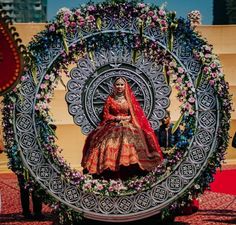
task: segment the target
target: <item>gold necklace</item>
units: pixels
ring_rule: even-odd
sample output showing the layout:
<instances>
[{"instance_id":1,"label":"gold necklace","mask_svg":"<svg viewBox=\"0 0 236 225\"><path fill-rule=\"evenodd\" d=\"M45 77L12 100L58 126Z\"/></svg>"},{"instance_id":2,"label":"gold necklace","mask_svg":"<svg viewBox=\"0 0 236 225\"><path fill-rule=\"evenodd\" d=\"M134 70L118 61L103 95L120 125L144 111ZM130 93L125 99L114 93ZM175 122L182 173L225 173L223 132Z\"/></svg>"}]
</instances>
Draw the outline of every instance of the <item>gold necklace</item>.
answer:
<instances>
[{"instance_id":1,"label":"gold necklace","mask_svg":"<svg viewBox=\"0 0 236 225\"><path fill-rule=\"evenodd\" d=\"M122 103L125 99L124 95L119 96L115 95L117 96L115 98L117 102Z\"/></svg>"}]
</instances>

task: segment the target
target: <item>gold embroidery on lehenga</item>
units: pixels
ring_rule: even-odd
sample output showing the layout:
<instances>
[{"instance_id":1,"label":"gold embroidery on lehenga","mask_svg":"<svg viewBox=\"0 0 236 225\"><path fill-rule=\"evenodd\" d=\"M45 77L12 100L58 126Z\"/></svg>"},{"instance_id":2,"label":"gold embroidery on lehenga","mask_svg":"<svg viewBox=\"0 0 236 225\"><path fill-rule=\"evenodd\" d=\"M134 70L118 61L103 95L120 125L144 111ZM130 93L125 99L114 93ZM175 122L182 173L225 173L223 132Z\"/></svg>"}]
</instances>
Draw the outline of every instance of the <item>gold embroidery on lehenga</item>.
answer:
<instances>
[{"instance_id":1,"label":"gold embroidery on lehenga","mask_svg":"<svg viewBox=\"0 0 236 225\"><path fill-rule=\"evenodd\" d=\"M115 116L128 116L130 112L127 101L118 102L114 99L109 98L107 104L103 109L108 110L104 116L107 122L99 127L92 136L87 156L83 158L82 165L85 169L86 167L90 173L99 174L103 172L104 170L109 169L113 171L118 171L121 165L128 166L134 164L138 164L141 169L149 171L160 163L160 159L157 153L150 156L153 157L148 157L145 149L147 144L143 142L143 137L140 137L140 128L137 127L129 121L122 121L118 122L110 120Z\"/></svg>"}]
</instances>

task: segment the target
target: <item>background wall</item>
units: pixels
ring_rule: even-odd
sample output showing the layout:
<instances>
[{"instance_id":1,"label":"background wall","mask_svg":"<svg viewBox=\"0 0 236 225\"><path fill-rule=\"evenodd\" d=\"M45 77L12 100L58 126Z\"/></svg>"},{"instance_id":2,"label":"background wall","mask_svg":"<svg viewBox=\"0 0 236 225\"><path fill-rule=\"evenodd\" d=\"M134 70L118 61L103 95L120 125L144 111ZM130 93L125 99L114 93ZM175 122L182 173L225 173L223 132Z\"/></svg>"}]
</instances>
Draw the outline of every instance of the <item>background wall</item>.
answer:
<instances>
[{"instance_id":1,"label":"background wall","mask_svg":"<svg viewBox=\"0 0 236 225\"><path fill-rule=\"evenodd\" d=\"M57 126L56 134L58 138L58 145L63 149L62 153L65 159L74 167L78 169L80 168L80 164L84 142L86 137L81 133L80 127L74 125L72 117L68 114L67 106L65 99L66 90L61 84L56 89L54 98L51 104L51 111ZM236 25L228 25L226 26L199 26L198 30L201 34L204 37L213 45L215 54L218 54L224 69L226 79L230 85L230 91L233 95L234 109L236 104L236 43L235 39L236 33ZM44 29L45 24L28 24L15 24L18 32L25 45L28 43L35 34ZM178 101L176 98L176 91L173 89L170 99L172 103L169 109L171 113L172 122L173 121L177 120L179 116ZM236 149L231 147L231 139L227 150L226 163L231 164L236 164ZM5 154L0 154L0 172L3 172L7 170L7 158ZM230 134L232 137L236 129L236 110L232 114ZM66 84L68 78L64 77L63 79Z\"/></svg>"}]
</instances>

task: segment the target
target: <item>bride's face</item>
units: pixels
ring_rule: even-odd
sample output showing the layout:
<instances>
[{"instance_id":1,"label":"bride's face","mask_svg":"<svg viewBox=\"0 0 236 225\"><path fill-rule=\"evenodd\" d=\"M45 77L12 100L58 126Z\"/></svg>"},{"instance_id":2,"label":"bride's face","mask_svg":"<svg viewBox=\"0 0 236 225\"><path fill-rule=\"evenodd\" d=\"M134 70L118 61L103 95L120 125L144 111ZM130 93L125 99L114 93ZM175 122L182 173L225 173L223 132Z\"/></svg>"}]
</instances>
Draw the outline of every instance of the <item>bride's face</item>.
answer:
<instances>
[{"instance_id":1,"label":"bride's face","mask_svg":"<svg viewBox=\"0 0 236 225\"><path fill-rule=\"evenodd\" d=\"M125 88L125 83L122 79L118 79L115 83L115 87L116 93L120 94L124 92Z\"/></svg>"}]
</instances>

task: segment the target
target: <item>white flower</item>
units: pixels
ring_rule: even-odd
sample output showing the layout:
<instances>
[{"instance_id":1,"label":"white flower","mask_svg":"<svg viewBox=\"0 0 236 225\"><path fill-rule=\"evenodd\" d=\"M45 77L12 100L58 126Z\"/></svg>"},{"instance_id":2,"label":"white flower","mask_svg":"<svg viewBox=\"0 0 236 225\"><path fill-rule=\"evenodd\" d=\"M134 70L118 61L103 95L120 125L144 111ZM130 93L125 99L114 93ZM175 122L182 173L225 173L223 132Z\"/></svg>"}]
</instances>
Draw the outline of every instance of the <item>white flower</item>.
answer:
<instances>
[{"instance_id":1,"label":"white flower","mask_svg":"<svg viewBox=\"0 0 236 225\"><path fill-rule=\"evenodd\" d=\"M62 13L65 14L63 13L67 12L71 14L71 10L69 8L63 7L64 8L60 8L57 13L57 15L58 15Z\"/></svg>"}]
</instances>

